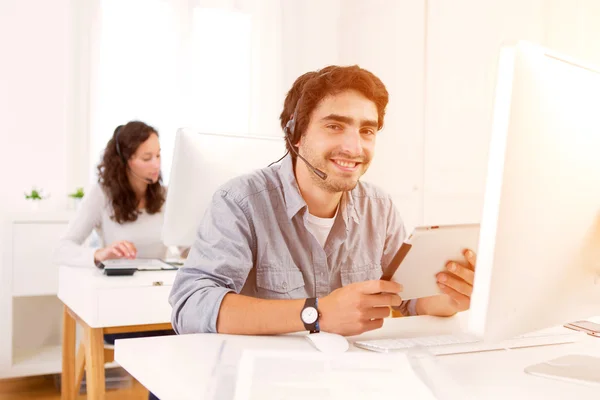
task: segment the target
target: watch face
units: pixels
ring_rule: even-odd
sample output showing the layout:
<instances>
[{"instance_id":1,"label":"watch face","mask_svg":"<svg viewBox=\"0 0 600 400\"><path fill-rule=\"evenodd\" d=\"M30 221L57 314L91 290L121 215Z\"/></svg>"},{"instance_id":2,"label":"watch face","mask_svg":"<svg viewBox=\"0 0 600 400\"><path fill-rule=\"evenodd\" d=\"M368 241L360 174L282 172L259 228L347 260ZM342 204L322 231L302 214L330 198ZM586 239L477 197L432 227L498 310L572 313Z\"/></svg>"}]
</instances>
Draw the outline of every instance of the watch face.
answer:
<instances>
[{"instance_id":1,"label":"watch face","mask_svg":"<svg viewBox=\"0 0 600 400\"><path fill-rule=\"evenodd\" d=\"M303 309L301 314L302 320L303 322L307 324L311 324L315 322L317 320L318 316L318 312L316 308L312 307L308 307L304 309Z\"/></svg>"}]
</instances>

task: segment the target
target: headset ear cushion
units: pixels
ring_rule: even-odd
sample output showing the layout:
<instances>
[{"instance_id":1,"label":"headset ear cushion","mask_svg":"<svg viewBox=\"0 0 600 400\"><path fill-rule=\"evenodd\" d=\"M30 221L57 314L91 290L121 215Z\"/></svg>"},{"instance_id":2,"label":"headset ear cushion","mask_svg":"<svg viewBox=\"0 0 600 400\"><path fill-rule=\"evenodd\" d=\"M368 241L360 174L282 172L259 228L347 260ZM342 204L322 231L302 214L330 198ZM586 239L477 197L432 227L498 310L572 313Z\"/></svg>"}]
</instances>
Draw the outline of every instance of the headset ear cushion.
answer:
<instances>
[{"instance_id":1,"label":"headset ear cushion","mask_svg":"<svg viewBox=\"0 0 600 400\"><path fill-rule=\"evenodd\" d=\"M292 118L287 122L286 127L287 130L289 135L293 135L295 127L295 120Z\"/></svg>"}]
</instances>

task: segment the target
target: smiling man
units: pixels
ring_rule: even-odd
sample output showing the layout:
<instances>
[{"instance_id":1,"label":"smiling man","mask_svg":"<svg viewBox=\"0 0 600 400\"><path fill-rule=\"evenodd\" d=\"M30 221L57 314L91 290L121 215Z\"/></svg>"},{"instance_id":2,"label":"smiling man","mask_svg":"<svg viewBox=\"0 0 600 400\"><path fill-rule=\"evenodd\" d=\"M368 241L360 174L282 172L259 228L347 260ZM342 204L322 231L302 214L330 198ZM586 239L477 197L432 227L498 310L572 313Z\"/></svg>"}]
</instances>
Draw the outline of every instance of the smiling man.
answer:
<instances>
[{"instance_id":1,"label":"smiling man","mask_svg":"<svg viewBox=\"0 0 600 400\"><path fill-rule=\"evenodd\" d=\"M389 94L379 78L358 66L343 67L330 66L318 71L307 73L298 78L287 95L281 117L288 153L281 162L228 182L215 193L211 204L199 226L196 239L184 267L178 271L170 298L173 326L178 333L213 332L239 334L276 334L308 330L353 335L381 327L390 307L397 307L406 315L426 314L448 316L469 307L475 261L471 252L466 253L466 263L449 263L447 272L438 275L438 282L445 295L402 302L400 285L379 279L406 236L404 226L389 196L374 186L358 180L367 170L373 157L378 131L382 128Z\"/></svg>"}]
</instances>

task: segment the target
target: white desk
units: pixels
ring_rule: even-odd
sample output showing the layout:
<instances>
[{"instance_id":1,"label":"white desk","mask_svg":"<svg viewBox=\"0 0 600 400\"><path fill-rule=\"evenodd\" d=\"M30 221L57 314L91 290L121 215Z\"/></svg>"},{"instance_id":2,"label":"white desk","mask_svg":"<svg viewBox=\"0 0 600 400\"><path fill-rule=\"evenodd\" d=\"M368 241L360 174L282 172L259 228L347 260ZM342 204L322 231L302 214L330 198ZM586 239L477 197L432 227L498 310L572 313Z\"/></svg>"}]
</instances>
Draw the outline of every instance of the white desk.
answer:
<instances>
[{"instance_id":1,"label":"white desk","mask_svg":"<svg viewBox=\"0 0 600 400\"><path fill-rule=\"evenodd\" d=\"M87 370L88 398L95 399L104 399L105 388L103 335L107 333L115 333L170 329L171 308L167 300L177 271L138 271L132 276L106 276L101 269L62 266L59 270L58 298L64 303L63 322L63 358L62 381L62 399L74 399L80 385L84 366ZM75 351L75 326L76 322L83 326L84 337L76 358Z\"/></svg>"},{"instance_id":2,"label":"white desk","mask_svg":"<svg viewBox=\"0 0 600 400\"><path fill-rule=\"evenodd\" d=\"M234 365L236 358L240 356L243 349L278 349L316 351L305 338L298 336L239 336L208 334L189 335L120 340L115 343L115 360L145 386L163 400L203 399L213 375L213 367L221 342L226 339L225 355L221 357L222 363ZM600 339L582 335L582 339L575 343L523 349L441 356L436 358L440 365L471 399L546 399L597 398L600 393L598 387L580 385L528 375L523 371L526 366L563 355L575 353L590 354L600 356ZM441 334L459 331L465 315L451 318L419 317L387 319L382 330L367 333L359 338L409 337L419 334ZM352 346L350 351L364 351ZM232 391L235 382L230 382Z\"/></svg>"}]
</instances>

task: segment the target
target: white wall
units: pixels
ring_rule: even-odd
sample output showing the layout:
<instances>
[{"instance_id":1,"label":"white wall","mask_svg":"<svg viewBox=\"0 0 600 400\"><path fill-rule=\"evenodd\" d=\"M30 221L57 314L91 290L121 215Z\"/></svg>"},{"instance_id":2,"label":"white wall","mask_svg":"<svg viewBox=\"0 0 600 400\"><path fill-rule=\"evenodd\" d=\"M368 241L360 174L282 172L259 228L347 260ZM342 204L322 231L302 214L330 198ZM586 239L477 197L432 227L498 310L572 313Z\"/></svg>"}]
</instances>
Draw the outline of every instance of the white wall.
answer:
<instances>
[{"instance_id":1,"label":"white wall","mask_svg":"<svg viewBox=\"0 0 600 400\"><path fill-rule=\"evenodd\" d=\"M23 192L31 189L33 184L42 187L52 195L47 203L49 207L64 207L66 203L66 194L71 189L67 184L72 177L69 171L71 152L78 151L71 146L73 131L73 96L75 82L73 78L73 10L70 0L1 0L0 5L0 119L1 150L0 167L2 174L0 209L4 211L27 207Z\"/></svg>"},{"instance_id":2,"label":"white wall","mask_svg":"<svg viewBox=\"0 0 600 400\"><path fill-rule=\"evenodd\" d=\"M544 8L545 44L560 52L593 64L600 69L600 1L594 0L544 0Z\"/></svg>"},{"instance_id":3,"label":"white wall","mask_svg":"<svg viewBox=\"0 0 600 400\"><path fill-rule=\"evenodd\" d=\"M425 164L424 222L430 224L478 222L480 218L486 170L495 82L496 68L500 47L520 39L541 43L543 36L542 0L508 0L500 1L462 0L429 0L427 12L427 55L425 97Z\"/></svg>"},{"instance_id":4,"label":"white wall","mask_svg":"<svg viewBox=\"0 0 600 400\"><path fill-rule=\"evenodd\" d=\"M87 138L85 123L87 105L79 90L85 77L78 73L77 54L85 35L76 35L76 14L81 8L73 6L79 0L0 0L0 143L0 168L2 179L0 186L0 279L4 280L2 262L7 242L5 224L8 214L18 211L30 209L30 204L24 198L24 192L30 190L35 185L44 189L51 197L42 203L44 209L63 210L67 207L67 193L85 182L83 178L87 157L85 153Z\"/></svg>"},{"instance_id":5,"label":"white wall","mask_svg":"<svg viewBox=\"0 0 600 400\"><path fill-rule=\"evenodd\" d=\"M593 0L507 0L501 1L461 0L427 0L427 62L425 96L425 164L424 223L435 224L479 221L482 208L497 60L500 46L521 39L533 41L569 55L600 65L600 2Z\"/></svg>"},{"instance_id":6,"label":"white wall","mask_svg":"<svg viewBox=\"0 0 600 400\"><path fill-rule=\"evenodd\" d=\"M326 1L318 0L294 1L287 0L282 2L282 53L283 85L285 93L290 88L297 77L306 72L315 70L333 64L339 63L340 43L339 32L342 4L345 0L330 0Z\"/></svg>"}]
</instances>

